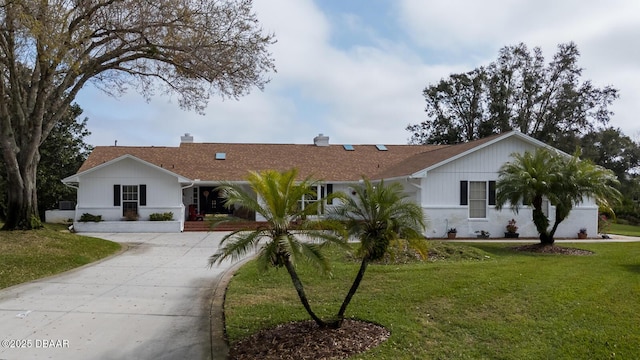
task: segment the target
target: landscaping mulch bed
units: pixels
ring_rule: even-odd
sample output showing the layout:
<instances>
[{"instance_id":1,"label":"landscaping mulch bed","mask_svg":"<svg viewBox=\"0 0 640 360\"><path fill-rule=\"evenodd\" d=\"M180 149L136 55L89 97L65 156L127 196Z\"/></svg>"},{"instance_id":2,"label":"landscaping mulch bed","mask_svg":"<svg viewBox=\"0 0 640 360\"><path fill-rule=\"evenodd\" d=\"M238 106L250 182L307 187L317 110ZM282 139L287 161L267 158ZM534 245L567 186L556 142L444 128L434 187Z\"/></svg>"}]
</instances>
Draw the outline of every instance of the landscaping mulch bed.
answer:
<instances>
[{"instance_id":1,"label":"landscaping mulch bed","mask_svg":"<svg viewBox=\"0 0 640 360\"><path fill-rule=\"evenodd\" d=\"M293 322L279 325L273 328L262 330L233 344L230 350L230 359L242 360L249 359L262 359L266 360L285 359L342 359L365 351L378 345L386 340L391 335L388 330L379 325L357 320L344 320L341 329L321 329L312 321Z\"/></svg>"},{"instance_id":2,"label":"landscaping mulch bed","mask_svg":"<svg viewBox=\"0 0 640 360\"><path fill-rule=\"evenodd\" d=\"M583 256L588 255L592 255L593 252L586 250L574 248L557 246L555 245L545 245L539 243L535 244L532 244L513 247L511 248L517 251L533 252L538 253L553 254L570 255Z\"/></svg>"}]
</instances>

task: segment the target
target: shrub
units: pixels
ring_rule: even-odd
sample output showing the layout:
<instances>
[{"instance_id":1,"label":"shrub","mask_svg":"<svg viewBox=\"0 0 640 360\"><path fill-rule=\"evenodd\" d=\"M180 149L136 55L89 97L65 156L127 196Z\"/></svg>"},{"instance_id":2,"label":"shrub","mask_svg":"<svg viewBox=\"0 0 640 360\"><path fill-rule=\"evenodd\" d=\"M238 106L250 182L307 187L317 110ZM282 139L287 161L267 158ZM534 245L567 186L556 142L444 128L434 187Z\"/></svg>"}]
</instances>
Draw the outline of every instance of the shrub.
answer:
<instances>
[{"instance_id":1,"label":"shrub","mask_svg":"<svg viewBox=\"0 0 640 360\"><path fill-rule=\"evenodd\" d=\"M83 213L79 220L81 222L101 222L102 220L102 216L100 215L95 215L87 213Z\"/></svg>"},{"instance_id":2,"label":"shrub","mask_svg":"<svg viewBox=\"0 0 640 360\"><path fill-rule=\"evenodd\" d=\"M151 221L172 221L173 219L173 213L171 212L166 212L164 213L153 213L149 215L150 222Z\"/></svg>"},{"instance_id":3,"label":"shrub","mask_svg":"<svg viewBox=\"0 0 640 360\"><path fill-rule=\"evenodd\" d=\"M598 232L600 233L604 233L604 234L608 233L611 223L607 215L603 214L601 214L598 219Z\"/></svg>"},{"instance_id":4,"label":"shrub","mask_svg":"<svg viewBox=\"0 0 640 360\"><path fill-rule=\"evenodd\" d=\"M633 226L640 224L640 220L638 217L631 215L626 214L622 215L618 215L616 219L616 223L620 224L629 225L635 225Z\"/></svg>"}]
</instances>

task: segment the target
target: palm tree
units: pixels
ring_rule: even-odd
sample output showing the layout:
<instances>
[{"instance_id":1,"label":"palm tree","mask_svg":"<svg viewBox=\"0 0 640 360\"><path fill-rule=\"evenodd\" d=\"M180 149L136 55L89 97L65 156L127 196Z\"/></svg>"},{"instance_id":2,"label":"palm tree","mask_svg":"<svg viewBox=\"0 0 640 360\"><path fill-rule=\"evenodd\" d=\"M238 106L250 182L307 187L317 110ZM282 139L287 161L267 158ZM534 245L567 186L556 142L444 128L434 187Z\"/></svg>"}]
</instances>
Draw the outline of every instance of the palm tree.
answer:
<instances>
[{"instance_id":1,"label":"palm tree","mask_svg":"<svg viewBox=\"0 0 640 360\"><path fill-rule=\"evenodd\" d=\"M560 184L560 188L555 198L556 212L556 220L551 230L553 234L557 228L559 222L566 218L574 206L582 202L584 197L590 197L595 199L600 209L613 213L612 204L620 202L622 196L617 188L620 184L614 172L601 166L596 165L591 160L579 160L579 153L576 153L572 158L564 162L562 169L562 178Z\"/></svg>"},{"instance_id":2,"label":"palm tree","mask_svg":"<svg viewBox=\"0 0 640 360\"><path fill-rule=\"evenodd\" d=\"M508 201L512 209L517 213L521 203L530 203L533 207L533 221L539 234L541 245L552 245L554 241L554 235L559 224L567 217L574 206L582 202L584 198L592 196L601 207L611 210L610 201L617 201L620 197L619 191L613 187L619 183L613 172L596 165L589 161L579 159L579 152L570 157L552 153L544 148L539 148L533 153L528 151L523 154L516 153L511 155L515 160L503 165L499 172L499 179L496 185L496 208L501 209ZM557 207L553 226L549 229L550 220L544 214L542 207L544 198Z\"/></svg>"},{"instance_id":3,"label":"palm tree","mask_svg":"<svg viewBox=\"0 0 640 360\"><path fill-rule=\"evenodd\" d=\"M331 217L343 222L350 236L356 237L359 241L356 253L361 259L361 265L351 287L348 292L336 317L336 328L341 325L346 309L359 286L369 263L380 259L384 256L393 241L403 238L407 240L410 246L417 250L423 258L427 256L426 245L423 234L425 227L424 215L421 208L404 194L402 185L398 183L387 185L382 181L375 185L367 179L363 179L363 183L359 186L351 187L353 197L342 195L341 204L330 211Z\"/></svg>"},{"instance_id":4,"label":"palm tree","mask_svg":"<svg viewBox=\"0 0 640 360\"><path fill-rule=\"evenodd\" d=\"M242 208L253 211L266 219L266 225L258 228L233 231L221 240L222 247L209 259L210 265L221 262L229 257L235 260L243 257L253 249L258 247L257 262L260 271L266 271L269 266L286 268L303 306L313 320L321 327L328 326L311 309L301 281L296 271L296 263L301 260L309 260L325 271L329 270L328 261L321 251L322 247L329 243L343 243L342 237L336 236L329 229L335 228L329 220L299 221L310 215L317 214L319 201L300 206L300 202L303 198L316 197L314 186L318 183L308 178L298 182L296 168L283 172L269 170L261 173L251 172L248 178L249 185L253 193L246 191L238 184L224 183L218 187L225 198L225 206L230 207ZM320 242L313 242L308 240L320 240Z\"/></svg>"}]
</instances>

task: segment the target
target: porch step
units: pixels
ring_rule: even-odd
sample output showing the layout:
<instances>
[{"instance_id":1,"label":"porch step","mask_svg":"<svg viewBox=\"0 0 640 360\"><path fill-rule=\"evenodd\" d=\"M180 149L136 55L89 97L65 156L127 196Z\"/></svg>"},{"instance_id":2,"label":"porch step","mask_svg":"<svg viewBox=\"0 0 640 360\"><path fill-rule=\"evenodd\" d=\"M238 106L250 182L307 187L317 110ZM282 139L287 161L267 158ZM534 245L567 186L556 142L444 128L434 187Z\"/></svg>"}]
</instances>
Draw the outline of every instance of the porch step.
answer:
<instances>
[{"instance_id":1,"label":"porch step","mask_svg":"<svg viewBox=\"0 0 640 360\"><path fill-rule=\"evenodd\" d=\"M184 232L197 232L220 231L233 231L243 229L254 229L262 225L266 224L266 222L253 222L249 221L245 222L235 222L219 224L215 227L211 228L210 222L206 221L185 221L184 228Z\"/></svg>"}]
</instances>

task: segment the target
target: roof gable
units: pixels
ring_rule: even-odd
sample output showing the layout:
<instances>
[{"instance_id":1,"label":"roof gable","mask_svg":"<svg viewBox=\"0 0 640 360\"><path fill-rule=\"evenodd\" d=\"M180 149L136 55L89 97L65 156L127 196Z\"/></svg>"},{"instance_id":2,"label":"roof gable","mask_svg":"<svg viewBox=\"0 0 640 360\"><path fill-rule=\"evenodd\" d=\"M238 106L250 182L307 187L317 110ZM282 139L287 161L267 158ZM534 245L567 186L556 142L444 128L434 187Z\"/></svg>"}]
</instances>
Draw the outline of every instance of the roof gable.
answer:
<instances>
[{"instance_id":1,"label":"roof gable","mask_svg":"<svg viewBox=\"0 0 640 360\"><path fill-rule=\"evenodd\" d=\"M492 145L496 143L512 137L516 137L537 147L544 147L558 151L558 150L544 143L529 136L516 131L510 131L510 132L494 135L473 141L443 147L430 152L417 154L406 159L402 162L378 174L377 178L384 179L408 176L418 177L423 176L429 171L442 166Z\"/></svg>"},{"instance_id":2,"label":"roof gable","mask_svg":"<svg viewBox=\"0 0 640 360\"><path fill-rule=\"evenodd\" d=\"M538 141L517 131L509 131L511 132L491 136L481 139L463 144L458 148L458 152L453 155L447 157L443 160L433 164L422 170L419 172L425 172L437 168L478 151L491 145L509 138L515 136L522 138L527 142L534 143L535 146L546 145ZM534 141L538 143L537 145Z\"/></svg>"},{"instance_id":3,"label":"roof gable","mask_svg":"<svg viewBox=\"0 0 640 360\"><path fill-rule=\"evenodd\" d=\"M126 159L129 159L139 163L144 166L147 166L156 170L178 178L178 181L182 183L188 183L192 182L192 180L175 173L167 169L158 166L128 153L122 155L107 161L105 161L95 166L91 167L87 166L85 168L86 161L77 173L62 180L63 183L79 183L79 178L85 175L99 170L113 165Z\"/></svg>"}]
</instances>

